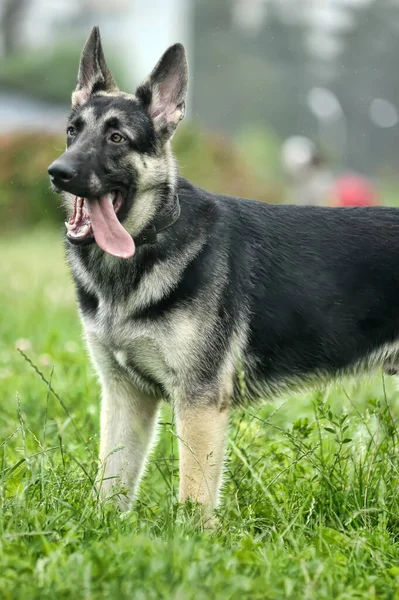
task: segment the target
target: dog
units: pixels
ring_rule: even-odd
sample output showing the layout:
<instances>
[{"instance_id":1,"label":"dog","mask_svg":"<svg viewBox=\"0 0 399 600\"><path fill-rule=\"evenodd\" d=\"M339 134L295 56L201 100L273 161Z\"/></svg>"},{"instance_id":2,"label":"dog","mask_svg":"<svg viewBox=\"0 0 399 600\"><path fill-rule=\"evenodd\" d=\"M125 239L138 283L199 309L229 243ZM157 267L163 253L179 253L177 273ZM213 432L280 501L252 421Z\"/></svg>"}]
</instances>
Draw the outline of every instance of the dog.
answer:
<instances>
[{"instance_id":1,"label":"dog","mask_svg":"<svg viewBox=\"0 0 399 600\"><path fill-rule=\"evenodd\" d=\"M275 396L282 392L381 367L394 372L399 350L399 210L387 207L337 208L272 204L205 192L179 176L170 141L184 114L189 72L184 47L178 43L169 48L133 96L119 90L106 64L98 29L94 27L83 49L67 129L67 150L47 169L54 189L62 194L68 215L66 226L66 253L76 287L80 315L91 357L102 386L100 461L102 471L101 492L104 498L113 495L120 509L129 509L145 466L162 400L173 402L179 443L179 502L192 501L210 513L218 503L230 409L236 406Z\"/></svg>"}]
</instances>

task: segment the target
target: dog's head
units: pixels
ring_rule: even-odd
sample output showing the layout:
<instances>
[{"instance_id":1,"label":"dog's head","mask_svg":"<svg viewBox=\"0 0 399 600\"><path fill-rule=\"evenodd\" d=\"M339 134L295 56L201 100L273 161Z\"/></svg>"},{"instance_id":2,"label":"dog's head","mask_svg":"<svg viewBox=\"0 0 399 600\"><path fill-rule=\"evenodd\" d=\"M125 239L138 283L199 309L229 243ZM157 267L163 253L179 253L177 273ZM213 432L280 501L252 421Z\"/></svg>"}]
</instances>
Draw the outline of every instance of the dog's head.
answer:
<instances>
[{"instance_id":1,"label":"dog's head","mask_svg":"<svg viewBox=\"0 0 399 600\"><path fill-rule=\"evenodd\" d=\"M169 142L179 122L184 116L188 76L187 60L183 46L176 43L166 51L149 76L137 90L135 95L126 94L119 90L106 64L101 44L99 29L94 27L84 47L80 62L77 87L72 95L72 109L67 126L67 148L64 154L50 165L48 170L53 187L58 192L63 192L70 214L66 227L69 242L83 244L94 241L106 252L123 258L133 256L135 249L133 237L143 229L154 216L162 199L174 186L175 168Z\"/></svg>"}]
</instances>

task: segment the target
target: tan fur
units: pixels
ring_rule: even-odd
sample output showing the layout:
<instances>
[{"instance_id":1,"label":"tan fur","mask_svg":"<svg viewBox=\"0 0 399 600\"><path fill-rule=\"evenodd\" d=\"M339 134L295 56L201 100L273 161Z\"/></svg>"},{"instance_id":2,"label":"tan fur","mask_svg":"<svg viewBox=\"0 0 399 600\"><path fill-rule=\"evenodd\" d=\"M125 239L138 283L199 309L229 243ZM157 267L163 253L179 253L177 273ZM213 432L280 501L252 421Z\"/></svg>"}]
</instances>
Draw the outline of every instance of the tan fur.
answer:
<instances>
[{"instance_id":1,"label":"tan fur","mask_svg":"<svg viewBox=\"0 0 399 600\"><path fill-rule=\"evenodd\" d=\"M99 484L101 496L105 499L110 497L113 493L119 492L115 503L122 509L128 509L130 505L144 470L147 456L153 441L159 406L159 400L136 388L128 378L122 377L120 371L114 372L101 346L88 336L89 345L92 357L98 369L102 384L101 429L100 460L100 479ZM123 491L119 493L121 487Z\"/></svg>"},{"instance_id":2,"label":"tan fur","mask_svg":"<svg viewBox=\"0 0 399 600\"><path fill-rule=\"evenodd\" d=\"M219 497L219 491L222 475L224 451L228 425L228 409L225 403L210 405L187 405L177 411L177 427L179 439L179 463L180 477L179 500L182 503L189 499L204 505L210 510L217 505Z\"/></svg>"},{"instance_id":3,"label":"tan fur","mask_svg":"<svg viewBox=\"0 0 399 600\"><path fill-rule=\"evenodd\" d=\"M72 107L76 107L81 106L87 102L90 96L90 93L88 89L78 89L80 90L76 90L72 93L71 100Z\"/></svg>"}]
</instances>

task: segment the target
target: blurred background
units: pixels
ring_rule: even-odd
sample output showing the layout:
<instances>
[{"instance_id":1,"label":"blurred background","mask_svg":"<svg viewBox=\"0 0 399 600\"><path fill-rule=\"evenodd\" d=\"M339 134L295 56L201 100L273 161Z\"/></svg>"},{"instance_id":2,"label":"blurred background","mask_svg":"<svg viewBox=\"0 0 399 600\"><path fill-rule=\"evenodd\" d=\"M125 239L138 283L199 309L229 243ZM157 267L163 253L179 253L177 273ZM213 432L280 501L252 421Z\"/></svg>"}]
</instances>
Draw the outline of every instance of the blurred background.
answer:
<instances>
[{"instance_id":1,"label":"blurred background","mask_svg":"<svg viewBox=\"0 0 399 600\"><path fill-rule=\"evenodd\" d=\"M148 582L156 582L153 597L193 598L399 598L398 538L398 451L399 393L396 378L377 377L319 392L306 391L265 406L258 413L237 411L232 422L221 525L211 537L191 528L174 501L178 475L174 421L170 405L163 409L159 444L148 467L136 508L123 517L89 501L97 467L100 393L98 380L89 362L76 309L75 291L63 255L62 235L64 218L59 197L51 192L46 167L64 151L66 120L83 44L94 24L100 25L107 60L121 88L132 93L169 45L179 40L186 45L190 66L190 89L186 116L172 141L183 175L209 190L277 202L347 205L384 203L399 206L399 0L0 0L0 598L148 598ZM269 571L271 587L265 591Z\"/></svg>"},{"instance_id":2,"label":"blurred background","mask_svg":"<svg viewBox=\"0 0 399 600\"><path fill-rule=\"evenodd\" d=\"M190 92L187 117L175 137L174 145L183 175L201 185L217 191L277 202L281 201L321 204L348 204L397 203L399 79L396 66L399 53L399 0L145 0L0 0L0 231L9 231L15 228L63 221L57 199L49 192L46 167L62 150L64 129L70 95L74 87L81 48L93 24L100 24L106 56L121 88L133 92L169 44L180 41L186 45L190 66Z\"/></svg>"}]
</instances>

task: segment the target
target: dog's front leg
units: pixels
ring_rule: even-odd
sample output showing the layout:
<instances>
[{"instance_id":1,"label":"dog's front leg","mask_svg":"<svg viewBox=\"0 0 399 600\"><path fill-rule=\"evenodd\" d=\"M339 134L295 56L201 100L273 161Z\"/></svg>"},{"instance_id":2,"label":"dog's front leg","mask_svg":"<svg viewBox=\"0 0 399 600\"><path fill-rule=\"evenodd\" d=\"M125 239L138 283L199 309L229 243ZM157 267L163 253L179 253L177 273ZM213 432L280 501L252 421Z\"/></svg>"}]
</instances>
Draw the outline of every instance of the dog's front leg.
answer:
<instances>
[{"instance_id":1,"label":"dog's front leg","mask_svg":"<svg viewBox=\"0 0 399 600\"><path fill-rule=\"evenodd\" d=\"M179 439L179 465L180 477L179 502L183 503L187 500L200 503L204 508L207 514L217 505L222 475L225 444L228 425L228 410L227 405L215 402L211 404L201 402L187 404L178 406L176 410L177 428Z\"/></svg>"},{"instance_id":2,"label":"dog's front leg","mask_svg":"<svg viewBox=\"0 0 399 600\"><path fill-rule=\"evenodd\" d=\"M138 390L124 379L107 381L103 385L101 416L101 437L100 450L101 472L101 495L106 498L113 494L113 487L124 488L125 493L118 493L116 504L123 509L128 509L132 500L145 466L146 459L154 432L159 404L158 400Z\"/></svg>"}]
</instances>

